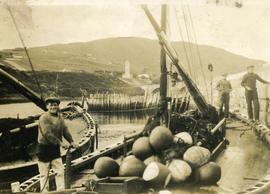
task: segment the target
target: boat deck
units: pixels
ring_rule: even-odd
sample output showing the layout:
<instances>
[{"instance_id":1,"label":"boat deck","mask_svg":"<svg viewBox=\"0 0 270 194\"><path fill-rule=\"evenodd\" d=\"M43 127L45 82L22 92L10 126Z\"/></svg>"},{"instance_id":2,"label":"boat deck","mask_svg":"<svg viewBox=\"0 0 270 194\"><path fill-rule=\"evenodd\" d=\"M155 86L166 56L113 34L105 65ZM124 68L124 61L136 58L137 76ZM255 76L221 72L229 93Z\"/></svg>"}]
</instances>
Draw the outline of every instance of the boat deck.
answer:
<instances>
[{"instance_id":1,"label":"boat deck","mask_svg":"<svg viewBox=\"0 0 270 194\"><path fill-rule=\"evenodd\" d=\"M266 175L268 170L270 166L270 156L269 151L266 145L259 139L248 125L239 121L234 120L227 122L226 136L230 143L227 147L219 156L216 161L220 165L222 169L222 176L220 180L217 185L213 186L200 186L192 184L184 184L175 186L171 186L167 189L173 193L190 194L221 194L236 193L241 191L255 184L262 178ZM88 169L74 176L73 186L82 184L85 180L90 179L96 178L94 174L92 169Z\"/></svg>"}]
</instances>

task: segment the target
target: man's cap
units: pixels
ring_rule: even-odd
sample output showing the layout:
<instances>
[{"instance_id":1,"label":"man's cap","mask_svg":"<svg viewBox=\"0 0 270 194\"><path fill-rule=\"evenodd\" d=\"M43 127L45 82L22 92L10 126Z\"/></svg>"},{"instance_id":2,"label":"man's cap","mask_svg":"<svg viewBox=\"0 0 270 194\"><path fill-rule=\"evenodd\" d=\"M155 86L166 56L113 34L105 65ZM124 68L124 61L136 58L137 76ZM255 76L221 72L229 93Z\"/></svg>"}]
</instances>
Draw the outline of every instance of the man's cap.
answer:
<instances>
[{"instance_id":1,"label":"man's cap","mask_svg":"<svg viewBox=\"0 0 270 194\"><path fill-rule=\"evenodd\" d=\"M247 66L247 69L252 68L254 68L254 65L251 65Z\"/></svg>"},{"instance_id":2,"label":"man's cap","mask_svg":"<svg viewBox=\"0 0 270 194\"><path fill-rule=\"evenodd\" d=\"M51 103L57 103L59 106L60 102L60 99L56 97L49 97L45 99L45 102L46 104Z\"/></svg>"}]
</instances>

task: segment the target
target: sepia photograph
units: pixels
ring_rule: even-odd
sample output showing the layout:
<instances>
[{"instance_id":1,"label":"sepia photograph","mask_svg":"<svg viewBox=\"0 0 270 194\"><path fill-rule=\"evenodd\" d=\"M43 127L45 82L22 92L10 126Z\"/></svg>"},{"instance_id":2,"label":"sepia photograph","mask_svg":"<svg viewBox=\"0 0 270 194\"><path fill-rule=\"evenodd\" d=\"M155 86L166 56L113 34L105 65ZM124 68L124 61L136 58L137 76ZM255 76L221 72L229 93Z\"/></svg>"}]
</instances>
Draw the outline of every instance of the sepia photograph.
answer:
<instances>
[{"instance_id":1,"label":"sepia photograph","mask_svg":"<svg viewBox=\"0 0 270 194\"><path fill-rule=\"evenodd\" d=\"M0 194L208 194L270 194L270 0L0 0Z\"/></svg>"}]
</instances>

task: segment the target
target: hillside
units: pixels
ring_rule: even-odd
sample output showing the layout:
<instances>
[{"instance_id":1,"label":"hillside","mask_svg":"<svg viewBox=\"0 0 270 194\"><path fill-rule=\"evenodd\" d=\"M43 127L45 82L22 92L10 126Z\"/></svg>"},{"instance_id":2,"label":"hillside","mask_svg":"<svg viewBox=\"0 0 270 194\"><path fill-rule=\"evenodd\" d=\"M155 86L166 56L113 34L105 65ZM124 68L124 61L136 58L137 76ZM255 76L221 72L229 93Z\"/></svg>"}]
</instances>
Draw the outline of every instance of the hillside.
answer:
<instances>
[{"instance_id":1,"label":"hillside","mask_svg":"<svg viewBox=\"0 0 270 194\"><path fill-rule=\"evenodd\" d=\"M157 41L149 39L132 37L125 38L121 37L119 38L111 38L82 43L60 44L48 46L30 48L29 52L36 69L38 70L59 71L80 71L93 72L98 70L119 71L123 71L123 65L125 60L129 60L131 64L131 69L132 73L148 73L159 74L159 57L160 47ZM264 63L263 61L259 60L251 59L238 55L232 53L225 50L205 45L198 45L204 71L207 72L207 65L211 62L214 66L214 74L219 75L225 72L234 73L244 70L246 65L258 65ZM184 45L188 51L190 47L192 51L187 54L192 56L192 71L195 71L195 74L200 75L201 71L198 56L196 52L196 45L182 42L173 42L173 45L180 56L181 63L187 68L187 63ZM22 59L16 59L19 64L25 69L29 69L28 63L25 57ZM23 55L23 51L17 51L17 55Z\"/></svg>"},{"instance_id":2,"label":"hillside","mask_svg":"<svg viewBox=\"0 0 270 194\"><path fill-rule=\"evenodd\" d=\"M68 99L74 99L74 97L81 97L81 89L85 90L89 93L97 93L95 92L103 93L107 92L114 93L126 93L132 95L143 95L143 90L137 87L134 87L127 84L119 79L119 74L102 73L72 72L58 72L40 71L36 71L37 76L44 96L46 97L56 92L60 97L64 97ZM22 82L27 86L33 90L40 94L39 90L33 76L32 72L24 71L19 71L5 67L0 65L0 67L15 77ZM0 103L23 101L27 100L10 86L5 83L0 81Z\"/></svg>"}]
</instances>

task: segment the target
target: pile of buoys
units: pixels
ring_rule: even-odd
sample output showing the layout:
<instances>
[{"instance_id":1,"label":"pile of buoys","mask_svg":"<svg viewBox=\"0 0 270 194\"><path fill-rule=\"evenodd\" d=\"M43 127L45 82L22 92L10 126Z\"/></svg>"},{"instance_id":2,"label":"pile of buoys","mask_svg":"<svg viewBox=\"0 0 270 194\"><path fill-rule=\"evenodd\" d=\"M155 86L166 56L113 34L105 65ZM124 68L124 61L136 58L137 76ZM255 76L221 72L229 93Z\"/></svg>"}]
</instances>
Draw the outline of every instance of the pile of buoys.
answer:
<instances>
[{"instance_id":1,"label":"pile of buoys","mask_svg":"<svg viewBox=\"0 0 270 194\"><path fill-rule=\"evenodd\" d=\"M170 183L178 184L187 181L195 181L202 184L214 184L218 182L221 177L221 168L215 162L209 162L212 153L207 149L199 146L193 145L193 140L190 134L186 132L182 132L174 136L168 128L159 126L154 128L148 137L140 137L133 143L132 150L132 155L125 157L119 166L116 161L107 157L102 157L97 160L94 168L96 175L100 178L108 176L136 176L141 177L152 187L165 187ZM171 157L164 157L164 153L165 153ZM181 152L178 151L175 147L180 148Z\"/></svg>"}]
</instances>

